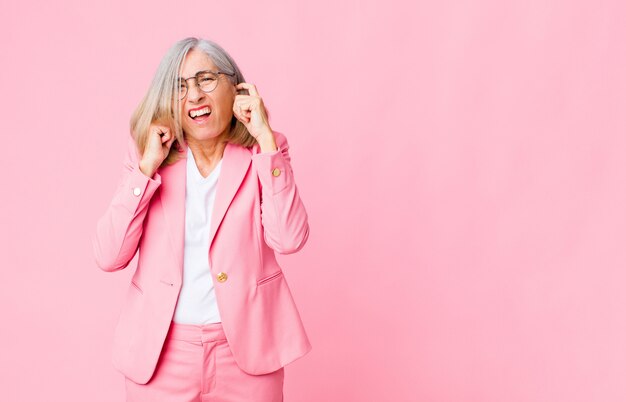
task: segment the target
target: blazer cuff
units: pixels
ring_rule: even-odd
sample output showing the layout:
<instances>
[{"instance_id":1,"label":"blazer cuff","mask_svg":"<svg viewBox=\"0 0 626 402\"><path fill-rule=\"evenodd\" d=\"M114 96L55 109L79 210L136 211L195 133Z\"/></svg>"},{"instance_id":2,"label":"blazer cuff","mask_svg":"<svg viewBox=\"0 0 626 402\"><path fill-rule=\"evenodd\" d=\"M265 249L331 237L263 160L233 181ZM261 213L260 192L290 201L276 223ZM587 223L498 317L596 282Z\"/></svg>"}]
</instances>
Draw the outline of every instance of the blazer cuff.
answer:
<instances>
[{"instance_id":1,"label":"blazer cuff","mask_svg":"<svg viewBox=\"0 0 626 402\"><path fill-rule=\"evenodd\" d=\"M155 171L153 178L151 178L144 174L139 167L139 162L135 161L132 166L133 166L132 171L128 174L127 178L122 185L123 187L117 194L116 202L122 205L130 213L134 215L141 204L149 201L155 192L161 184L161 177L159 173Z\"/></svg>"},{"instance_id":2,"label":"blazer cuff","mask_svg":"<svg viewBox=\"0 0 626 402\"><path fill-rule=\"evenodd\" d=\"M277 194L289 186L292 180L292 172L290 164L285 159L281 147L276 147L279 149L271 151L256 153L251 156L253 165L254 165L263 189L273 195Z\"/></svg>"}]
</instances>

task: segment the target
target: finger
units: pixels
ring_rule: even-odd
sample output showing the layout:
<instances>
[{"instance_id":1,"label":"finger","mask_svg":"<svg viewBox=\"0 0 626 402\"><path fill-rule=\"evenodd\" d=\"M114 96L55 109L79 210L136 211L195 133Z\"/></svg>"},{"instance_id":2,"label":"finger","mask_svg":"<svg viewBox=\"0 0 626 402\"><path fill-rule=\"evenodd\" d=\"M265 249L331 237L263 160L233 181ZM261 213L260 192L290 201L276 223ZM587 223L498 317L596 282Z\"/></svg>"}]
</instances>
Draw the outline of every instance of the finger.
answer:
<instances>
[{"instance_id":1,"label":"finger","mask_svg":"<svg viewBox=\"0 0 626 402\"><path fill-rule=\"evenodd\" d=\"M242 89L246 89L249 91L250 95L258 96L258 92L257 89L254 84L242 82L242 83L237 84L237 86L235 87Z\"/></svg>"},{"instance_id":2,"label":"finger","mask_svg":"<svg viewBox=\"0 0 626 402\"><path fill-rule=\"evenodd\" d=\"M249 112L249 104L245 103L240 103L236 105L234 105L233 110L234 110L236 114L241 115L243 116L248 110Z\"/></svg>"},{"instance_id":3,"label":"finger","mask_svg":"<svg viewBox=\"0 0 626 402\"><path fill-rule=\"evenodd\" d=\"M245 118L246 119L240 111L239 107L233 107L233 112L236 118L239 120L243 122L245 122Z\"/></svg>"},{"instance_id":4,"label":"finger","mask_svg":"<svg viewBox=\"0 0 626 402\"><path fill-rule=\"evenodd\" d=\"M238 104L234 104L232 109L233 111L233 112L237 118L240 118L241 114L241 109Z\"/></svg>"},{"instance_id":5,"label":"finger","mask_svg":"<svg viewBox=\"0 0 626 402\"><path fill-rule=\"evenodd\" d=\"M241 98L237 99L234 101L234 105L238 105L236 106L241 107L244 109L249 107L247 106L253 102L253 99L248 96L244 98Z\"/></svg>"},{"instance_id":6,"label":"finger","mask_svg":"<svg viewBox=\"0 0 626 402\"><path fill-rule=\"evenodd\" d=\"M245 112L237 112L236 115L239 120L243 123L248 123L250 120L249 116L246 115Z\"/></svg>"},{"instance_id":7,"label":"finger","mask_svg":"<svg viewBox=\"0 0 626 402\"><path fill-rule=\"evenodd\" d=\"M238 103L239 108L243 111L243 112L252 110L254 109L255 101L253 100L245 100L247 101L242 101Z\"/></svg>"},{"instance_id":8,"label":"finger","mask_svg":"<svg viewBox=\"0 0 626 402\"><path fill-rule=\"evenodd\" d=\"M157 134L161 137L168 134L169 130L167 128L163 127L159 127L157 126L154 131Z\"/></svg>"}]
</instances>

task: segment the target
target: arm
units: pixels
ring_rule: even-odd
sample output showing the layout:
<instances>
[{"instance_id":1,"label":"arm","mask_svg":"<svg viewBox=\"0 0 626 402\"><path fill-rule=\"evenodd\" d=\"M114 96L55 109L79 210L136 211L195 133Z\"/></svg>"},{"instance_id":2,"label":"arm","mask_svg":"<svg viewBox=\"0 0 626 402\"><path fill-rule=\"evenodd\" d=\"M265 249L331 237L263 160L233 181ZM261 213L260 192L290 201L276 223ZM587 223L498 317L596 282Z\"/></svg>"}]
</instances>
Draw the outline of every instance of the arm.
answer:
<instances>
[{"instance_id":1,"label":"arm","mask_svg":"<svg viewBox=\"0 0 626 402\"><path fill-rule=\"evenodd\" d=\"M290 254L299 251L307 241L309 234L308 216L303 203L299 195L290 161L289 151L289 145L286 138L283 134L274 131L276 142L278 149L274 151L257 153L252 155L252 162L257 172L262 189L261 196L261 218L265 241L268 246L280 254Z\"/></svg>"},{"instance_id":2,"label":"arm","mask_svg":"<svg viewBox=\"0 0 626 402\"><path fill-rule=\"evenodd\" d=\"M149 203L152 196L161 183L160 173L155 173L153 179L147 176L139 169L139 155L133 138L129 137L120 181L112 200L103 216L98 220L96 230L92 238L92 245L96 263L103 271L112 272L125 268L136 254L140 238L143 231L143 222L148 210Z\"/></svg>"}]
</instances>

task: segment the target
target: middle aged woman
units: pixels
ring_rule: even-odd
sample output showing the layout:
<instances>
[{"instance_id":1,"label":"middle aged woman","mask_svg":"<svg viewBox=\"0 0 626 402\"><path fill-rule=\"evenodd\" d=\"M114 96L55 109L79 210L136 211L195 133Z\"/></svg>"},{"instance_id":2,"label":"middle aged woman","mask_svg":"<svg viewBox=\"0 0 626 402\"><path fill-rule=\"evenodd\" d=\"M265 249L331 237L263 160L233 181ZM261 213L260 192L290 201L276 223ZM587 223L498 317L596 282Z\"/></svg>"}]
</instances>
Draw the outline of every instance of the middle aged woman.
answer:
<instances>
[{"instance_id":1,"label":"middle aged woman","mask_svg":"<svg viewBox=\"0 0 626 402\"><path fill-rule=\"evenodd\" d=\"M282 401L284 366L310 352L311 346L285 277L274 253L294 253L302 248L309 236L308 217L296 187L286 136L270 128L267 111L256 87L245 81L237 65L227 52L214 42L196 38L186 38L174 44L163 58L147 93L131 118L131 132L121 178L111 203L97 223L97 229L92 239L95 260L102 270L112 272L125 269L138 251L140 255L115 329L112 353L114 366L124 375L128 401Z\"/></svg>"}]
</instances>

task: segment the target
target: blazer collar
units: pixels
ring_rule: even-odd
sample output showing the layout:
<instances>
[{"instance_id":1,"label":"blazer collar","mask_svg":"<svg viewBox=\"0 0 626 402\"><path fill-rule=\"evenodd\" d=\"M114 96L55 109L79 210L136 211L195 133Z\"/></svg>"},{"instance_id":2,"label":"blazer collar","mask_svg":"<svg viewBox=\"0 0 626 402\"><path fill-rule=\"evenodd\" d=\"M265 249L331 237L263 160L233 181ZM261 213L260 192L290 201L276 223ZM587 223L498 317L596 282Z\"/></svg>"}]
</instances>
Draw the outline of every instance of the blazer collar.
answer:
<instances>
[{"instance_id":1,"label":"blazer collar","mask_svg":"<svg viewBox=\"0 0 626 402\"><path fill-rule=\"evenodd\" d=\"M187 144L181 147L182 158L173 164L159 169L161 177L160 196L168 232L172 244L172 248L177 264L175 273L163 272L164 278L172 275L179 280L182 280L185 225L185 207L187 163ZM224 150L220 174L218 179L214 207L212 213L209 237L209 257L211 254L211 247L217 231L229 206L242 183L251 163L251 150L236 144L228 143Z\"/></svg>"}]
</instances>

